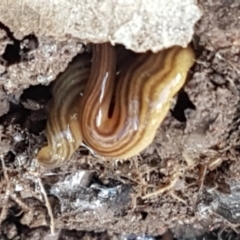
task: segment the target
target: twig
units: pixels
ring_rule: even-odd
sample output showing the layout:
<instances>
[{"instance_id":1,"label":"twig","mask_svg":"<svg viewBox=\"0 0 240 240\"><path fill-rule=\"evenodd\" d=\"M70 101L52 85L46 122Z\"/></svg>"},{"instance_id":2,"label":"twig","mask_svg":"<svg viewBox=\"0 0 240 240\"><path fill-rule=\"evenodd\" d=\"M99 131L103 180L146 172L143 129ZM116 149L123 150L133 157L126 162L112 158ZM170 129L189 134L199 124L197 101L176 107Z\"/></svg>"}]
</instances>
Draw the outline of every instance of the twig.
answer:
<instances>
[{"instance_id":1,"label":"twig","mask_svg":"<svg viewBox=\"0 0 240 240\"><path fill-rule=\"evenodd\" d=\"M18 204L23 210L24 211L30 211L30 208L23 202L19 199L13 194L9 197Z\"/></svg>"},{"instance_id":2,"label":"twig","mask_svg":"<svg viewBox=\"0 0 240 240\"><path fill-rule=\"evenodd\" d=\"M10 194L10 183L9 179L5 165L5 163L2 157L0 157L4 176L4 177L6 181L7 185L6 186L5 198L3 203L2 204L2 210L0 216L0 227L2 223L2 222L5 218L7 214L7 206Z\"/></svg>"},{"instance_id":3,"label":"twig","mask_svg":"<svg viewBox=\"0 0 240 240\"><path fill-rule=\"evenodd\" d=\"M54 217L53 215L51 206L45 190L42 183L41 179L38 176L37 178L38 182L41 189L41 191L44 197L46 207L47 207L48 212L50 219L51 224L50 225L50 230L52 235L56 234L55 233L55 228Z\"/></svg>"},{"instance_id":4,"label":"twig","mask_svg":"<svg viewBox=\"0 0 240 240\"><path fill-rule=\"evenodd\" d=\"M177 174L170 183L163 187L151 193L149 193L141 197L143 200L146 199L150 198L155 197L163 193L171 190L174 186L179 178L179 175Z\"/></svg>"},{"instance_id":5,"label":"twig","mask_svg":"<svg viewBox=\"0 0 240 240\"><path fill-rule=\"evenodd\" d=\"M180 202L184 204L185 205L187 205L187 202L185 200L178 196L176 194L173 190L170 190L169 193L170 196Z\"/></svg>"}]
</instances>

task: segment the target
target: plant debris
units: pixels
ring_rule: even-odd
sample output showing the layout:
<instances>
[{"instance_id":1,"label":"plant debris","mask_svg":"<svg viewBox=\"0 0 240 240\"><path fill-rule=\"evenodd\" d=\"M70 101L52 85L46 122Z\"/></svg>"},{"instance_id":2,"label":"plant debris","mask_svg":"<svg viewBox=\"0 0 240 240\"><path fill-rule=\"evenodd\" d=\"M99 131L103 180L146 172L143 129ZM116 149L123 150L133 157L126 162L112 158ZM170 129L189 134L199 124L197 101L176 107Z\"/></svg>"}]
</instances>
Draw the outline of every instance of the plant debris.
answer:
<instances>
[{"instance_id":1,"label":"plant debris","mask_svg":"<svg viewBox=\"0 0 240 240\"><path fill-rule=\"evenodd\" d=\"M204 10L203 17L196 25L193 43L197 56L195 65L191 70L188 81L176 98L171 110L159 129L154 142L141 154L128 160L108 160L93 155L82 145L69 161L60 168L50 170L40 167L35 158L37 152L46 142L44 131L51 102L51 82L65 69L74 56L87 50L81 42L73 38L57 40L51 37L36 36L28 32L18 40L6 25L0 24L0 191L0 206L1 238L14 239L52 239L173 239L174 235L180 239L195 237L209 239L217 239L220 235L225 239L237 239L240 221L239 212L239 180L240 174L239 151L240 147L239 126L240 112L239 103L240 49L237 32L238 21L236 17L240 4L237 0L229 4L225 0L211 1L199 1L200 7Z\"/></svg>"}]
</instances>

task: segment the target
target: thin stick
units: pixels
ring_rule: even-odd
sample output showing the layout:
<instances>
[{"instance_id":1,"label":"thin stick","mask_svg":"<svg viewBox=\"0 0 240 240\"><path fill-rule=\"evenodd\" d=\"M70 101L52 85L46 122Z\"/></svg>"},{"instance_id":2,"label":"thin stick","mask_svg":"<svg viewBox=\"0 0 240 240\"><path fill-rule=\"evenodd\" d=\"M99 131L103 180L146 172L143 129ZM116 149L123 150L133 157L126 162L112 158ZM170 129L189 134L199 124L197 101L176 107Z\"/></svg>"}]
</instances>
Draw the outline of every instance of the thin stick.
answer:
<instances>
[{"instance_id":1,"label":"thin stick","mask_svg":"<svg viewBox=\"0 0 240 240\"><path fill-rule=\"evenodd\" d=\"M4 176L4 177L7 183L6 188L5 197L4 201L2 205L2 210L0 216L0 227L2 223L2 222L5 218L7 213L7 206L10 194L10 184L9 179L5 165L5 163L2 157L0 157Z\"/></svg>"},{"instance_id":2,"label":"thin stick","mask_svg":"<svg viewBox=\"0 0 240 240\"><path fill-rule=\"evenodd\" d=\"M171 190L174 186L179 178L179 175L175 176L173 180L170 183L163 187L151 193L149 193L141 197L143 199L147 199L153 197L155 197L162 194L163 193Z\"/></svg>"},{"instance_id":3,"label":"thin stick","mask_svg":"<svg viewBox=\"0 0 240 240\"><path fill-rule=\"evenodd\" d=\"M41 179L38 176L37 178L38 182L41 189L42 194L43 194L45 200L45 204L47 208L50 219L51 224L50 225L50 230L52 235L56 234L55 233L55 228L54 217L53 215L51 206L45 190L42 183Z\"/></svg>"}]
</instances>

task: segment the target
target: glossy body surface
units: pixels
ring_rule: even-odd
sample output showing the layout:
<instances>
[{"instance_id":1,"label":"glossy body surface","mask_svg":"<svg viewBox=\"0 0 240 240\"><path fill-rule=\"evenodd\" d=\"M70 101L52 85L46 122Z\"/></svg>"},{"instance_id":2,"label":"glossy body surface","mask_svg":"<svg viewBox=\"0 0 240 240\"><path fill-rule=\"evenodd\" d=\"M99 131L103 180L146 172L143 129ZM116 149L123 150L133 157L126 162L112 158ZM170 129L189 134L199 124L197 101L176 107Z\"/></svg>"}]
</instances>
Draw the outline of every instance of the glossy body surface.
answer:
<instances>
[{"instance_id":1,"label":"glossy body surface","mask_svg":"<svg viewBox=\"0 0 240 240\"><path fill-rule=\"evenodd\" d=\"M83 93L85 85L90 73L91 60L91 56L87 54L83 54L78 57L71 63L69 65L66 71L59 75L52 88L53 100L50 113L48 117L46 132L47 136L48 145L42 148L38 153L37 158L41 165L48 167L59 167L65 160L70 158L82 142L82 135L80 131L78 118L79 106L79 102L81 98L81 93Z\"/></svg>"},{"instance_id":2,"label":"glossy body surface","mask_svg":"<svg viewBox=\"0 0 240 240\"><path fill-rule=\"evenodd\" d=\"M182 87L185 82L188 72L194 62L194 53L191 47L185 48L177 47L173 47L155 54L150 52L142 54L135 54L129 51L116 49L108 43L93 45L92 64L88 63L89 56L81 56L73 63L68 68L56 81L53 90L54 102L47 126L48 146L41 149L37 157L40 163L45 166L56 167L69 158L78 147L82 141L97 154L109 158L128 158L138 154L148 146L153 140L159 126L166 116L170 108L172 99ZM83 93L82 98L79 93Z\"/></svg>"}]
</instances>

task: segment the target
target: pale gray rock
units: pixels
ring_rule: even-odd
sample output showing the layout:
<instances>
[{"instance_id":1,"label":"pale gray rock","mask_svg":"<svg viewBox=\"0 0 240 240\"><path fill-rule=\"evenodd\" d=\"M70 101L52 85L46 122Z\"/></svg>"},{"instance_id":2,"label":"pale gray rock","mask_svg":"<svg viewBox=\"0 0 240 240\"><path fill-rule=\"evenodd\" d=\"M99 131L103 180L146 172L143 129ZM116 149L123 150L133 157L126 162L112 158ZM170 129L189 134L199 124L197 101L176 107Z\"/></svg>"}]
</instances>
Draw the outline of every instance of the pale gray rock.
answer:
<instances>
[{"instance_id":1,"label":"pale gray rock","mask_svg":"<svg viewBox=\"0 0 240 240\"><path fill-rule=\"evenodd\" d=\"M148 50L155 52L174 45L186 46L192 38L194 24L201 18L201 12L197 5L195 0L115 0L23 0L0 0L0 21L11 29L16 37L20 39L24 36L33 33L38 37L53 37L57 40L65 40L71 38L75 38L84 42L88 42L99 43L109 41L113 44L119 43L137 52L144 52Z\"/></svg>"}]
</instances>

